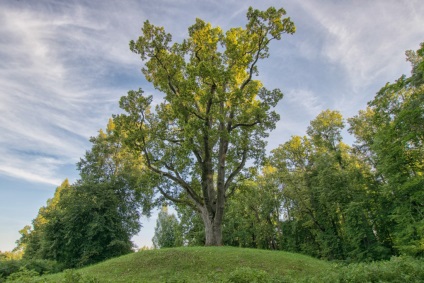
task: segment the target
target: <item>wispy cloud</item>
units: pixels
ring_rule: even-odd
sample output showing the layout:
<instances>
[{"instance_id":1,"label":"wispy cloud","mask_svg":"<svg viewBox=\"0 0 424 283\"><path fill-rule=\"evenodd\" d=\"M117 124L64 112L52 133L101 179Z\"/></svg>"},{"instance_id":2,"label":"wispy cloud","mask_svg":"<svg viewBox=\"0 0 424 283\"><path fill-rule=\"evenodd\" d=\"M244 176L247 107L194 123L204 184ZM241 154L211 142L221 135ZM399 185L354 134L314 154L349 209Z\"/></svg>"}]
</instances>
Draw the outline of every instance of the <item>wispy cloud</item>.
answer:
<instances>
[{"instance_id":1,"label":"wispy cloud","mask_svg":"<svg viewBox=\"0 0 424 283\"><path fill-rule=\"evenodd\" d=\"M154 92L152 87L146 85L140 73L142 62L128 50L128 40L137 38L143 22L148 19L153 23L164 27L178 41L187 34L187 29L197 16L225 29L245 24L245 12L249 6L262 9L272 6L281 7L280 1L258 2L253 0L239 1L196 1L186 0L177 2L169 0L147 1L130 0L118 2L106 1L21 1L0 1L0 145L0 173L36 182L53 183L64 178L61 168L77 161L90 146L87 141L100 127L104 127L110 115L119 111L116 101L130 89L141 87L148 93ZM402 56L403 50L416 48L424 36L422 32L424 8L418 0L404 1L325 1L319 3L313 0L297 1L282 3L299 26L298 33L271 47L271 59L261 65L261 78L268 88L280 87L286 94L278 111L283 115L276 132L298 133L300 128L324 109L340 107L345 110L355 103L351 102L353 92L357 101L364 101L362 91L378 77L387 81L400 75L399 66L408 67Z\"/></svg>"},{"instance_id":2,"label":"wispy cloud","mask_svg":"<svg viewBox=\"0 0 424 283\"><path fill-rule=\"evenodd\" d=\"M20 179L22 179L33 182L44 183L57 186L64 180L60 179L56 176L53 177L49 169L55 170L57 165L59 165L56 159L34 160L16 160L16 156L10 156L13 158L13 162L9 165L9 160L0 159L0 173L3 174ZM29 163L36 168L32 170L27 170Z\"/></svg>"},{"instance_id":3,"label":"wispy cloud","mask_svg":"<svg viewBox=\"0 0 424 283\"><path fill-rule=\"evenodd\" d=\"M410 67L403 63L404 68L399 70L402 60L402 53L407 49L416 49L420 41L424 40L423 22L424 6L420 1L397 1L393 0L385 1L346 1L338 2L328 1L324 2L308 1L298 2L307 12L312 20L323 28L325 39L321 48L322 55L326 57L332 63L342 66L349 78L354 88L363 88L381 77L394 76Z\"/></svg>"},{"instance_id":4,"label":"wispy cloud","mask_svg":"<svg viewBox=\"0 0 424 283\"><path fill-rule=\"evenodd\" d=\"M114 75L122 76L127 72L136 70L138 67L131 53L122 54L122 44L128 45L129 35L118 31L113 25L113 18L104 20L93 18L94 10L84 9L77 5L53 4L49 9L24 5L0 10L0 97L0 109L3 113L0 117L0 146L2 150L0 158L0 173L29 181L53 184L59 184L66 176L62 176L60 170L62 166L75 163L88 147L88 137L95 134L98 129L104 126L109 116L117 111L117 100L128 88L117 83ZM51 12L56 9L62 10L62 14ZM114 69L119 65L121 69Z\"/></svg>"},{"instance_id":5,"label":"wispy cloud","mask_svg":"<svg viewBox=\"0 0 424 283\"><path fill-rule=\"evenodd\" d=\"M304 114L309 117L310 116L315 116L322 110L323 106L322 102L322 98L319 98L313 91L306 89L290 89L285 96L286 101L292 109L303 109Z\"/></svg>"}]
</instances>

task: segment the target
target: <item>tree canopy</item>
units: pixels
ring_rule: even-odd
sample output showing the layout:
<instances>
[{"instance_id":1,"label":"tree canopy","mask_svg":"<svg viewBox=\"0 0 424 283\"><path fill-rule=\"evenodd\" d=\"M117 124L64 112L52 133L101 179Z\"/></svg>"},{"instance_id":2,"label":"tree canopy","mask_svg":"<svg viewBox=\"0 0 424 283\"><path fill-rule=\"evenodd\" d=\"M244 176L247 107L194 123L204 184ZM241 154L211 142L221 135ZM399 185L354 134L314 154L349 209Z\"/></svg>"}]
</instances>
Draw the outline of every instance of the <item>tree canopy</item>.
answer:
<instances>
[{"instance_id":1,"label":"tree canopy","mask_svg":"<svg viewBox=\"0 0 424 283\"><path fill-rule=\"evenodd\" d=\"M172 36L165 32L164 28L155 26L148 21L144 23L141 36L135 41L130 41L130 49L140 55L145 65L142 71L146 79L153 84L156 89L164 94L164 100L161 102L141 90L131 91L120 100L120 106L127 113L115 116L115 122L126 134L125 139L128 146L143 156L146 168L153 173L152 179L157 182L152 184L167 200L189 206L200 214L205 225L206 245L222 245L222 222L226 201L235 191L238 181L246 176L244 169L248 160L253 160L256 164L260 163L265 153L265 139L274 127L280 116L271 109L283 98L280 90L267 90L254 76L258 74L258 61L269 57L270 41L280 40L284 33L294 33L295 27L290 18L285 17L285 10L271 7L264 12L250 8L247 13L247 23L245 28L237 27L224 32L218 27L214 27L200 19L196 19L195 24L188 28L189 37L180 43L172 43ZM156 105L155 109L150 109L154 100Z\"/></svg>"}]
</instances>

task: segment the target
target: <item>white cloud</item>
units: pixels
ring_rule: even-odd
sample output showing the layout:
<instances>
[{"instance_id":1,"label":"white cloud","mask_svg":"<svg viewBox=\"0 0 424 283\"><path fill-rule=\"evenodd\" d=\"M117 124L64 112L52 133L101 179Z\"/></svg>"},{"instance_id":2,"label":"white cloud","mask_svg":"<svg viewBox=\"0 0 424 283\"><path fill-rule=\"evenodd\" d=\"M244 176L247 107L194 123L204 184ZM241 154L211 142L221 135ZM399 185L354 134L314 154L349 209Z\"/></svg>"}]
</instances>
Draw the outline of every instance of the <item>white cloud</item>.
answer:
<instances>
[{"instance_id":1,"label":"white cloud","mask_svg":"<svg viewBox=\"0 0 424 283\"><path fill-rule=\"evenodd\" d=\"M424 33L422 28L424 21L422 14L424 14L424 5L419 1L360 1L331 2L303 1L299 3L314 21L324 29L325 39L321 48L322 55L328 59L331 63L342 66L349 78L352 86L357 89L367 86L378 78L398 75L408 68L407 64L403 64L404 68L399 71L399 66L404 59L402 55L405 50L417 48L420 41L424 40Z\"/></svg>"},{"instance_id":2,"label":"white cloud","mask_svg":"<svg viewBox=\"0 0 424 283\"><path fill-rule=\"evenodd\" d=\"M64 13L52 13L47 10L12 8L0 11L0 37L5 40L0 41L0 109L3 113L0 117L0 146L2 150L0 158L0 174L6 175L31 181L58 185L67 176L62 176L60 170L62 166L76 163L88 146L88 138L96 133L99 128L105 126L108 117L117 110L117 100L128 89L105 80L105 77L113 79L111 72L125 72L137 68L130 51L120 54L125 37L125 49L128 50L128 35L113 28L112 22L93 19L93 10L86 10L78 6L63 5ZM121 69L113 69L119 65Z\"/></svg>"},{"instance_id":3,"label":"white cloud","mask_svg":"<svg viewBox=\"0 0 424 283\"><path fill-rule=\"evenodd\" d=\"M43 183L50 184L58 186L63 180L44 174L46 172L30 172L27 170L14 167L9 167L4 165L0 165L0 172L9 176L21 179L24 179L31 182Z\"/></svg>"},{"instance_id":4,"label":"white cloud","mask_svg":"<svg viewBox=\"0 0 424 283\"><path fill-rule=\"evenodd\" d=\"M315 116L322 110L323 106L321 102L321 98L318 97L313 91L306 89L290 89L285 96L286 101L289 105L288 107L295 109L302 109L303 113L308 117Z\"/></svg>"},{"instance_id":5,"label":"white cloud","mask_svg":"<svg viewBox=\"0 0 424 283\"><path fill-rule=\"evenodd\" d=\"M47 2L19 1L8 4L1 3L0 16L0 130L0 146L7 159L0 159L3 173L30 180L44 180L63 179L59 172L62 165L75 163L89 146L87 139L106 123L111 114L117 112L117 100L131 88L143 87L150 92L151 88L143 86L144 82L139 71L143 62L128 50L128 40L137 38L144 20L149 19L152 23L163 26L178 40L187 33L187 27L193 23L196 16L226 28L245 24L244 14L249 5L263 9L271 5L282 6L277 0L267 3L227 1L225 6L213 1L198 2L186 1L175 3L171 1L133 1L115 3L100 1ZM283 100L281 127L289 132L313 118L322 110L334 106L346 109L363 101L364 94L350 95L360 91L348 89L353 87L363 89L378 77L388 81L387 74L396 77L400 75L399 66L407 66L402 55L405 49L416 48L422 34L424 7L417 1L366 1L320 2L306 1L287 1L288 16L295 15L299 21L299 34L285 38L281 49L279 44L272 45L272 59L261 64L261 68L273 71L263 72L263 82L272 87L280 87L287 94ZM315 71L332 65L338 73L345 72L350 82L342 92L319 93L327 90L316 90L310 82L316 77ZM23 152L33 152L53 158L39 162L27 154L15 155L16 150ZM286 59L298 53L303 57L299 66L287 66L297 63ZM290 79L283 86L277 74L289 75ZM295 78L305 81L306 85L290 85ZM331 84L325 76L321 76L322 84ZM120 81L122 76L133 85L129 86ZM24 161L33 162L34 166L22 166ZM48 172L33 169L39 167L48 168ZM283 73L294 69L297 75ZM135 83L135 75L141 79Z\"/></svg>"}]
</instances>

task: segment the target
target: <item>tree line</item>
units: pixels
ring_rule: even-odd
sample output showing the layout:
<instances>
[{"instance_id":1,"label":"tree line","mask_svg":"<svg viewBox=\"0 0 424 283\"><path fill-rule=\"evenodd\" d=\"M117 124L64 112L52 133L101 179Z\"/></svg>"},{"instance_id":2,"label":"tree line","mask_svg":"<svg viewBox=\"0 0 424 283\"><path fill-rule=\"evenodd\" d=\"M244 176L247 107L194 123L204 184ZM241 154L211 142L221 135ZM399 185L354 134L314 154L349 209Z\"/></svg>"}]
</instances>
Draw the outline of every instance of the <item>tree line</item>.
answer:
<instances>
[{"instance_id":1,"label":"tree line","mask_svg":"<svg viewBox=\"0 0 424 283\"><path fill-rule=\"evenodd\" d=\"M424 146L424 45L417 51L407 51L407 58L412 64L411 74L383 87L358 115L348 120L348 131L357 138L353 147L343 143L341 132L347 125L339 111L324 110L310 123L306 136L294 136L267 155L265 151L265 139L280 117L273 109L284 95L278 90L267 90L255 77L258 73L258 62L269 57L270 41L279 41L284 33L293 34L296 28L283 9L270 8L262 12L249 8L245 28L232 28L225 32L199 19L189 29L189 37L181 43L172 43L172 35L146 21L138 41L130 41L130 49L139 55L144 62L143 74L164 96L161 102L141 90L131 91L119 101L124 113L111 117L106 129L91 139L92 147L77 165L81 178L72 185L66 179L45 206L41 208L32 225L22 229L17 249L24 250L24 258L52 259L71 267L89 264L132 251L131 237L141 230L140 214L149 215L152 208L173 204L179 217L172 217L164 209L159 216L154 242L157 247L181 245L228 245L299 252L322 258L358 261L384 259L396 254L424 255L424 179L423 174Z\"/></svg>"}]
</instances>

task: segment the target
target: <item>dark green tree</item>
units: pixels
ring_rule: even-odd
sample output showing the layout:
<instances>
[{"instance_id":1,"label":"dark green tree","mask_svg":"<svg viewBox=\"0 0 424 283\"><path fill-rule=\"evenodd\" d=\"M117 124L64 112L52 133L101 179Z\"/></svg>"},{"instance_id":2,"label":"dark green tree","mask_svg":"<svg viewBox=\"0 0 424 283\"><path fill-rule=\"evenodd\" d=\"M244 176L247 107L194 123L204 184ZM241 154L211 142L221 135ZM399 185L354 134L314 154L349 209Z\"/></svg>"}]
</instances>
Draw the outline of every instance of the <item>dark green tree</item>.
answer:
<instances>
[{"instance_id":1,"label":"dark green tree","mask_svg":"<svg viewBox=\"0 0 424 283\"><path fill-rule=\"evenodd\" d=\"M77 165L81 173L81 179L71 186L67 180L57 189L53 198L48 201L46 206L41 208L38 215L33 222L33 228L28 235L24 234L19 242L26 245L24 257L31 258L52 259L65 264L69 267L86 265L112 257L132 252L133 245L130 238L142 228L139 220L141 212L148 215L153 204L153 194L144 180L143 167L139 157L132 155L120 141L115 132L115 126L111 119L105 132L100 130L99 135L91 140L93 147Z\"/></svg>"},{"instance_id":2,"label":"dark green tree","mask_svg":"<svg viewBox=\"0 0 424 283\"><path fill-rule=\"evenodd\" d=\"M70 190L71 186L67 178L60 186L56 188L53 198L47 200L46 206L40 208L37 216L32 222L32 230L30 227L26 226L27 233L21 234L21 238L17 241L18 245L24 246L24 253L23 257L27 259L36 258L41 259L45 259L49 258L47 254L48 254L48 244L46 244L44 231L46 226L50 220L48 216L46 218L46 215L55 213L54 211L58 210L58 204L61 198L63 192Z\"/></svg>"},{"instance_id":3,"label":"dark green tree","mask_svg":"<svg viewBox=\"0 0 424 283\"><path fill-rule=\"evenodd\" d=\"M44 216L49 220L44 227L44 236L43 241L46 241L47 258L56 260L64 263L68 266L81 266L101 261L108 258L125 254L131 252L133 245L130 238L139 231L140 227L138 215L125 215L119 209L122 205L123 200L115 189L117 184L111 183L93 183L93 184L81 182L72 186L70 190L62 196L58 209L52 211Z\"/></svg>"},{"instance_id":4,"label":"dark green tree","mask_svg":"<svg viewBox=\"0 0 424 283\"><path fill-rule=\"evenodd\" d=\"M366 110L360 111L358 115L349 120L351 126L350 131L357 139L356 147L361 151L364 158L374 169L376 178L382 190L381 203L389 220L390 238L393 242L398 252L416 255L424 255L424 249L424 155L424 43L418 51L407 51L407 59L412 65L412 74L408 77L404 75L392 84L388 83L379 91L373 100L369 102Z\"/></svg>"}]
</instances>

